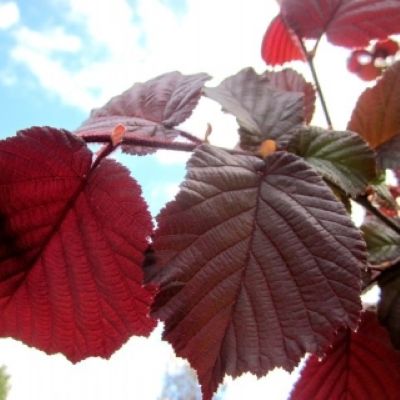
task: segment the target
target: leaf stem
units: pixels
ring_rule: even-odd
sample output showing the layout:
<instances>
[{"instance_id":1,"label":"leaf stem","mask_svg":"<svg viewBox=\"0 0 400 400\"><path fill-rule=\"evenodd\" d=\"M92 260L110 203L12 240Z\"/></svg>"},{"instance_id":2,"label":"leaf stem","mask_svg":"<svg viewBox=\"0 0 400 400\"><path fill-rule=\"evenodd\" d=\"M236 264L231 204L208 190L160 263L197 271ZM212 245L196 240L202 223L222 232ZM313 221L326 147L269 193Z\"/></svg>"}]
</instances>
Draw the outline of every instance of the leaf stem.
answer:
<instances>
[{"instance_id":1,"label":"leaf stem","mask_svg":"<svg viewBox=\"0 0 400 400\"><path fill-rule=\"evenodd\" d=\"M165 149L179 151L185 151L190 152L194 151L197 146L202 143L201 139L199 143L193 143L171 142L160 140L150 139L146 138L132 137L127 137L125 136L122 141L121 145L130 145L141 146L160 149ZM84 141L88 143L106 143L112 146L110 136L109 134L100 134L96 135L80 136ZM114 148L113 146L111 152Z\"/></svg>"},{"instance_id":2,"label":"leaf stem","mask_svg":"<svg viewBox=\"0 0 400 400\"><path fill-rule=\"evenodd\" d=\"M109 143L104 144L102 148L98 151L97 156L92 166L92 170L96 168L101 161L103 159L113 152L119 145L120 144L114 145L110 139Z\"/></svg>"},{"instance_id":3,"label":"leaf stem","mask_svg":"<svg viewBox=\"0 0 400 400\"><path fill-rule=\"evenodd\" d=\"M385 224L398 234L400 235L400 226L391 219L385 215L378 209L372 205L368 199L368 195L360 195L355 198L354 201L361 205L379 219Z\"/></svg>"},{"instance_id":4,"label":"leaf stem","mask_svg":"<svg viewBox=\"0 0 400 400\"><path fill-rule=\"evenodd\" d=\"M310 69L317 91L322 107L325 118L327 123L328 129L333 129L333 126L328 109L327 104L325 100L320 82L315 68L314 61L314 57L317 45L312 52L308 52L302 39L300 39L300 43L303 51L306 57L308 65Z\"/></svg>"},{"instance_id":5,"label":"leaf stem","mask_svg":"<svg viewBox=\"0 0 400 400\"><path fill-rule=\"evenodd\" d=\"M174 129L175 131L179 133L180 136L189 140L194 143L199 144L203 143L203 140L195 136L188 132L176 129Z\"/></svg>"}]
</instances>

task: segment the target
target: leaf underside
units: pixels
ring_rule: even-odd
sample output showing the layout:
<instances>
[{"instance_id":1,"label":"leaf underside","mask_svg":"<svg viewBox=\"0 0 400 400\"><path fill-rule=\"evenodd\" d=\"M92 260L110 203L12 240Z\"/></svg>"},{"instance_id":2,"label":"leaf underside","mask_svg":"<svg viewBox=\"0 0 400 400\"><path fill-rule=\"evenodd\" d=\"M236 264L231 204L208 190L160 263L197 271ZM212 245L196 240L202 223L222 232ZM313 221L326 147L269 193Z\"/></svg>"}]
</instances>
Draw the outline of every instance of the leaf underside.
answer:
<instances>
[{"instance_id":1,"label":"leaf underside","mask_svg":"<svg viewBox=\"0 0 400 400\"><path fill-rule=\"evenodd\" d=\"M374 87L366 89L359 98L348 125L348 129L357 133L363 137L369 144L374 149L384 144L400 133L400 60L388 69Z\"/></svg>"},{"instance_id":2,"label":"leaf underside","mask_svg":"<svg viewBox=\"0 0 400 400\"><path fill-rule=\"evenodd\" d=\"M363 313L359 329L355 333L348 330L345 332L341 331L321 362L315 355L309 358L291 395L290 400L326 400L349 399L375 400L379 399L392 400L397 400L400 392L400 352L393 350L386 331L378 322L375 313L368 311Z\"/></svg>"},{"instance_id":3,"label":"leaf underside","mask_svg":"<svg viewBox=\"0 0 400 400\"><path fill-rule=\"evenodd\" d=\"M183 75L178 72L170 72L143 83L137 83L121 94L113 98L101 108L93 110L89 118L78 129L75 133L84 137L102 134L110 134L117 124L122 124L126 127L125 138L136 138L155 139L167 141L173 141L178 133L174 127L183 122L191 115L201 96L201 91L205 82L211 77L204 73L189 75ZM152 148L125 144L122 149L129 154L148 154L156 150Z\"/></svg>"},{"instance_id":4,"label":"leaf underside","mask_svg":"<svg viewBox=\"0 0 400 400\"><path fill-rule=\"evenodd\" d=\"M223 150L201 145L188 163L188 174L175 201L168 204L160 214L154 244L155 264L151 270L157 274L151 280L161 286L153 307L153 315L165 321L164 337L172 344L178 355L186 358L197 371L205 400L209 400L226 373L235 376L249 371L260 377L278 365L290 371L306 352L322 352L340 326L356 327L360 306L360 271L365 259L365 245L343 208L317 174L298 157L287 152L277 152L267 157L265 161L253 156L234 156Z\"/></svg>"},{"instance_id":5,"label":"leaf underside","mask_svg":"<svg viewBox=\"0 0 400 400\"><path fill-rule=\"evenodd\" d=\"M314 127L300 129L288 144L288 150L302 157L309 163L323 176L328 180L332 182L348 194L354 197L365 191L368 184L376 175L375 155L364 140L356 134L348 131L332 131Z\"/></svg>"},{"instance_id":6,"label":"leaf underside","mask_svg":"<svg viewBox=\"0 0 400 400\"><path fill-rule=\"evenodd\" d=\"M148 315L153 296L151 291L143 288L141 264L152 226L150 216L141 195L139 186L129 175L128 170L111 160L102 160L95 169L91 170L92 154L81 139L67 132L49 128L33 128L19 132L17 136L0 142L0 262L0 336L10 336L51 354L60 352L73 362L92 356L108 357L132 335L148 335L156 324Z\"/></svg>"},{"instance_id":7,"label":"leaf underside","mask_svg":"<svg viewBox=\"0 0 400 400\"><path fill-rule=\"evenodd\" d=\"M302 75L292 69L286 69L279 71L268 71L263 75L268 77L270 85L276 89L291 92L297 92L303 94L305 123L310 123L314 114L316 97L316 93L312 84L306 81Z\"/></svg>"},{"instance_id":8,"label":"leaf underside","mask_svg":"<svg viewBox=\"0 0 400 400\"><path fill-rule=\"evenodd\" d=\"M285 22L300 38L313 39L319 39L324 33L332 44L351 48L367 46L372 39L386 39L390 34L400 33L400 2L396 0L322 0L280 0L281 13Z\"/></svg>"},{"instance_id":9,"label":"leaf underside","mask_svg":"<svg viewBox=\"0 0 400 400\"><path fill-rule=\"evenodd\" d=\"M268 139L284 142L288 140L295 129L302 125L304 121L304 102L302 93L280 90L271 85L267 76L259 75L251 68L245 68L235 75L224 80L218 87L211 88L205 87L204 92L207 96L221 104L223 110L235 116L239 125L240 145L245 150L256 151L262 142Z\"/></svg>"}]
</instances>

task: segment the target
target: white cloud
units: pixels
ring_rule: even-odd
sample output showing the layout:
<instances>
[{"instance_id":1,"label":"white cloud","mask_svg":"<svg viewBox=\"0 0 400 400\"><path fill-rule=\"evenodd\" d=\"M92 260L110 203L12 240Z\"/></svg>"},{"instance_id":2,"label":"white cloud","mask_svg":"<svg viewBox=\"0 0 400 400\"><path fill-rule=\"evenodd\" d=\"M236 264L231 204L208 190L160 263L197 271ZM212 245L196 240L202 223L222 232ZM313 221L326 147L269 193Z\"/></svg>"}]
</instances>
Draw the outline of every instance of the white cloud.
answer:
<instances>
[{"instance_id":1,"label":"white cloud","mask_svg":"<svg viewBox=\"0 0 400 400\"><path fill-rule=\"evenodd\" d=\"M165 72L178 69L184 73L191 73L205 71L219 79L247 65L253 65L263 68L259 54L261 39L269 19L273 17L277 9L274 3L262 2L255 0L221 0L217 2L213 0L188 0L187 13L183 16L177 16L160 0L138 0L133 7L127 0L97 2L93 1L63 0L68 7L66 17L69 21L79 25L82 31L80 59L75 58L80 67L72 69L58 58L55 52L61 50L56 43L52 49L48 39L48 31L21 30L16 36L16 45L12 53L15 60L25 65L36 76L43 88L57 95L68 104L87 110L102 104L110 97L124 90L134 82L146 80ZM62 34L60 29L59 39L69 39L69 49L78 50L78 42ZM106 56L90 58L92 47L101 48ZM32 46L39 43L45 43L46 47ZM33 36L27 42L25 32ZM54 80L51 76L59 77Z\"/></svg>"},{"instance_id":2,"label":"white cloud","mask_svg":"<svg viewBox=\"0 0 400 400\"><path fill-rule=\"evenodd\" d=\"M20 19L20 14L19 9L17 3L13 2L9 1L11 2L7 2L0 4L0 30L3 29L8 29L12 27L18 23Z\"/></svg>"},{"instance_id":3,"label":"white cloud","mask_svg":"<svg viewBox=\"0 0 400 400\"><path fill-rule=\"evenodd\" d=\"M1 365L6 365L11 381L11 390L7 399L12 400L28 399L33 400L53 399L62 400L82 399L89 400L107 400L111 399L124 400L132 399L151 400L157 399L161 391L163 382L160 378L167 370L169 361L174 353L170 345L160 340L162 328L161 323L148 339L137 337L132 338L108 360L95 357L84 360L74 365L68 361L61 355L55 355L49 356L42 352L11 339L4 339L0 340Z\"/></svg>"},{"instance_id":4,"label":"white cloud","mask_svg":"<svg viewBox=\"0 0 400 400\"><path fill-rule=\"evenodd\" d=\"M168 182L163 184L159 184L152 189L151 194L151 199L156 199L165 202L169 201L175 198L176 195L179 191L179 182Z\"/></svg>"},{"instance_id":5,"label":"white cloud","mask_svg":"<svg viewBox=\"0 0 400 400\"><path fill-rule=\"evenodd\" d=\"M20 46L25 48L34 50L37 52L49 53L56 52L77 53L81 48L82 44L80 39L78 36L65 33L64 29L60 27L57 27L39 32L26 27L22 27L15 32L15 37Z\"/></svg>"}]
</instances>

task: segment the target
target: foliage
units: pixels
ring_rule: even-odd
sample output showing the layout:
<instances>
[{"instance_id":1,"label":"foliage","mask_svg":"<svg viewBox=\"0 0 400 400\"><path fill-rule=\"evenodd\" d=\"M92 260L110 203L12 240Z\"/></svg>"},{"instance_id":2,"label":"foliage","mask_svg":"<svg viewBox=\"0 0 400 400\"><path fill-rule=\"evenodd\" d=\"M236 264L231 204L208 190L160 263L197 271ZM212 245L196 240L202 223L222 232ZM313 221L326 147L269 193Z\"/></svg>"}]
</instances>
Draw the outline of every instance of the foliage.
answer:
<instances>
[{"instance_id":1,"label":"foliage","mask_svg":"<svg viewBox=\"0 0 400 400\"><path fill-rule=\"evenodd\" d=\"M306 353L313 353L292 395L292 399L397 398L400 336L400 226L396 201L400 192L398 187L385 187L380 178L385 167L399 174L400 109L400 61L395 61L398 45L389 36L400 31L400 2L396 0L306 0L281 0L281 12L268 27L262 43L262 57L270 66L298 60L308 63L314 80L312 85L291 68L259 74L251 68L245 68L216 87L202 87L210 77L203 73L185 76L177 72L168 73L144 83L138 83L97 110L74 133L47 127L33 127L0 142L0 335L15 337L50 354L60 352L74 362L93 355L108 357L132 335L149 335L159 318L165 323L164 339L170 342L178 355L187 359L198 375L204 400L210 400L226 374L235 377L249 371L261 377L277 366L291 371ZM126 152L138 156L162 149L194 152L187 165L187 175L176 198L159 213L155 230L139 185L124 167L107 157L119 146ZM374 85L360 96L346 130L334 130L313 61L323 34L331 43L351 49L349 69L362 78L377 79ZM179 129L178 125L191 115L202 94L214 100L237 119L240 140L235 149L222 149ZM377 283L383 292L376 311L362 311L360 294ZM361 230L352 224L348 211L351 198L367 210L367 219ZM327 119L327 129L310 126L317 92ZM379 69L379 73L362 72L363 65L355 52L368 47L369 64ZM102 149L93 156L87 144L103 143Z\"/></svg>"},{"instance_id":2,"label":"foliage","mask_svg":"<svg viewBox=\"0 0 400 400\"><path fill-rule=\"evenodd\" d=\"M6 367L2 366L1 368L0 366L0 400L6 400L7 398L10 387L9 380L10 378L8 374L7 375Z\"/></svg>"}]
</instances>

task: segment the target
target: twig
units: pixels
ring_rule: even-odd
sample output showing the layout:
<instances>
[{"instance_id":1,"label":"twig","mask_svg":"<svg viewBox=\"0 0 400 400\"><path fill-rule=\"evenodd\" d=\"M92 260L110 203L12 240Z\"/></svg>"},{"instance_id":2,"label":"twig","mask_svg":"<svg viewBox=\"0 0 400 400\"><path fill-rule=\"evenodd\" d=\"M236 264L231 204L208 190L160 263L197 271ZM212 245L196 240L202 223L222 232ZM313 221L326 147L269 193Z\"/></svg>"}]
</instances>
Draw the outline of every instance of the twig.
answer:
<instances>
[{"instance_id":1,"label":"twig","mask_svg":"<svg viewBox=\"0 0 400 400\"><path fill-rule=\"evenodd\" d=\"M141 146L160 149L167 149L171 150L192 152L202 142L198 143L193 143L171 142L160 140L151 139L134 137L124 137L122 141L121 145L130 145ZM111 143L110 134L97 134L99 135L94 135L80 136L84 141L88 143Z\"/></svg>"},{"instance_id":2,"label":"twig","mask_svg":"<svg viewBox=\"0 0 400 400\"><path fill-rule=\"evenodd\" d=\"M189 140L194 143L199 144L203 143L203 140L193 135L192 134L185 131L180 130L176 129L173 130L177 132L178 132L180 136Z\"/></svg>"},{"instance_id":3,"label":"twig","mask_svg":"<svg viewBox=\"0 0 400 400\"><path fill-rule=\"evenodd\" d=\"M302 39L299 38L300 43L303 51L306 57L317 91L323 110L328 127L328 129L332 129L333 127L332 123L326 102L323 93L321 85L319 81L317 73L314 65L314 61L313 61L316 49L316 46L312 52L308 52Z\"/></svg>"}]
</instances>

